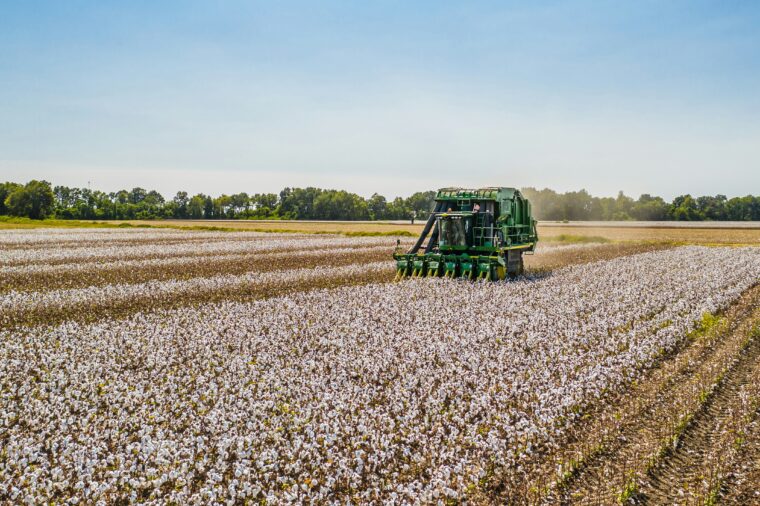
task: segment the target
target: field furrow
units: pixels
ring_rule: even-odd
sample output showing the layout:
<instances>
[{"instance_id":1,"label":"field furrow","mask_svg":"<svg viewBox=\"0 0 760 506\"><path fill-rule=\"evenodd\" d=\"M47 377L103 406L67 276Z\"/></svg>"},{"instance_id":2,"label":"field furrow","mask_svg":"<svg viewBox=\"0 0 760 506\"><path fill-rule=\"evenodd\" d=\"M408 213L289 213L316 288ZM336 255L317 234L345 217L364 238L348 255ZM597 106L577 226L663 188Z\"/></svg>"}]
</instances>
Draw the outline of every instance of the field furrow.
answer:
<instances>
[{"instance_id":1,"label":"field furrow","mask_svg":"<svg viewBox=\"0 0 760 506\"><path fill-rule=\"evenodd\" d=\"M6 292L0 300L0 327L14 327L57 323L65 320L80 321L95 321L107 317L122 317L134 313L191 304L227 300L243 301L280 295L304 290L390 280L394 273L394 266L387 261L368 263L355 263L357 259L351 256L336 256L329 266L283 270L259 270L237 275L222 275L184 279L154 280L143 283L106 285L38 292Z\"/></svg>"},{"instance_id":2,"label":"field furrow","mask_svg":"<svg viewBox=\"0 0 760 506\"><path fill-rule=\"evenodd\" d=\"M650 472L670 450L694 415L701 410L717 382L733 367L760 319L760 288L752 288L720 318L706 318L702 328L691 334L678 353L666 358L648 375L640 379L618 398L614 398L584 414L582 422L568 433L568 439L530 483L531 492L526 495L547 504L559 502L577 504L609 504L639 497L640 485L643 476Z\"/></svg>"},{"instance_id":3,"label":"field furrow","mask_svg":"<svg viewBox=\"0 0 760 506\"><path fill-rule=\"evenodd\" d=\"M665 242L635 243L630 242L626 243L591 243L564 245L560 244L545 243L539 244L535 255L524 255L525 268L534 273L546 272L567 266L612 259L641 253L658 251L673 248L674 244Z\"/></svg>"},{"instance_id":4,"label":"field furrow","mask_svg":"<svg viewBox=\"0 0 760 506\"><path fill-rule=\"evenodd\" d=\"M760 406L756 406L754 415L734 443L738 448L738 454L733 464L729 469L717 495L717 502L732 505L739 505L760 504L760 488L758 484L760 480Z\"/></svg>"},{"instance_id":5,"label":"field furrow","mask_svg":"<svg viewBox=\"0 0 760 506\"><path fill-rule=\"evenodd\" d=\"M705 393L706 399L667 452L641 479L641 484L636 486L636 497L648 504L689 504L714 502L719 498L729 471L741 457L740 452L748 426L753 420L760 402L760 312L757 312L747 333L745 344L733 363L717 381L713 390Z\"/></svg>"},{"instance_id":6,"label":"field furrow","mask_svg":"<svg viewBox=\"0 0 760 506\"><path fill-rule=\"evenodd\" d=\"M374 270L379 276L394 271L388 262L283 273L258 273L240 283L240 277L219 277L207 294L224 293L219 302L140 312L116 320L106 307L88 323L74 322L0 331L0 419L4 452L0 453L0 494L15 502L105 501L210 502L218 500L284 502L352 502L525 501L525 490L508 486L525 479L525 465L563 445L567 433L608 396L622 396L648 369L683 346L705 315L726 309L760 278L759 250L689 247L640 254L559 269L542 276L502 284L429 279L284 293L311 275L317 284L341 283ZM210 281L193 279L169 284L124 285L115 293L69 291L56 299L84 313L103 300L159 302L178 286L188 293L203 291ZM244 303L229 300L242 289L271 281L272 298ZM17 307L51 308L50 291Z\"/></svg>"},{"instance_id":7,"label":"field furrow","mask_svg":"<svg viewBox=\"0 0 760 506\"><path fill-rule=\"evenodd\" d=\"M396 241L387 237L358 237L354 238L332 237L295 237L290 236L271 238L267 240L257 237L234 240L218 240L205 242L198 244L194 242L168 245L158 244L143 244L133 245L129 243L107 246L54 249L49 248L37 249L22 249L3 251L0 255L0 268L44 264L49 265L79 263L97 263L122 260L166 258L183 255L207 256L211 257L220 254L268 252L279 251L297 251L305 249L348 247L387 246L392 249Z\"/></svg>"},{"instance_id":8,"label":"field furrow","mask_svg":"<svg viewBox=\"0 0 760 506\"><path fill-rule=\"evenodd\" d=\"M165 245L182 243L224 241L250 240L256 238L264 239L278 237L296 237L302 234L273 234L243 231L239 233L199 231L183 231L167 229L152 230L148 229L127 230L117 229L94 229L85 231L53 229L39 229L30 231L12 230L0 230L0 251L58 249L62 248L71 249L111 246L128 243L133 245L142 244L160 244Z\"/></svg>"},{"instance_id":9,"label":"field furrow","mask_svg":"<svg viewBox=\"0 0 760 506\"><path fill-rule=\"evenodd\" d=\"M84 263L18 266L1 268L0 292L44 292L63 289L71 289L112 284L134 284L157 280L181 280L219 275L239 275L247 273L344 265L348 263L370 263L389 259L393 249L386 245L381 246L328 248L218 255L188 255L147 259L107 261L97 264Z\"/></svg>"}]
</instances>

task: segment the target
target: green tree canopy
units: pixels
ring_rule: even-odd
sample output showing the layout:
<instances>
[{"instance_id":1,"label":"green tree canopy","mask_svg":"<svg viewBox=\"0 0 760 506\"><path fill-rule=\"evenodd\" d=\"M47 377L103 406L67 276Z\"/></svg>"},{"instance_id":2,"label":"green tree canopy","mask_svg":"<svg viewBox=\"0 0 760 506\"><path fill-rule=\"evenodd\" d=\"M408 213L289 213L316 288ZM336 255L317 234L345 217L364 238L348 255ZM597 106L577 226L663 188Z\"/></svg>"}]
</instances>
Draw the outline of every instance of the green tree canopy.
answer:
<instances>
[{"instance_id":1,"label":"green tree canopy","mask_svg":"<svg viewBox=\"0 0 760 506\"><path fill-rule=\"evenodd\" d=\"M368 198L346 191L311 187L301 188L286 188L278 193L240 193L216 196L198 194L191 197L184 190L179 192L167 201L159 192L138 187L109 193L96 190L58 186L52 189L46 181L31 181L24 185L12 182L0 183L0 215L24 216L37 218L51 216L63 219L289 219L324 220L393 220L426 219L434 205L435 191L416 192L408 197L396 197L390 200L376 192ZM584 189L562 193L546 188L539 190L528 186L521 191L530 200L535 218L542 220L738 220L760 220L760 198L750 195L728 199L725 195L702 196L680 195L669 203L657 196L643 194L636 200L620 191L616 197L594 197Z\"/></svg>"},{"instance_id":2,"label":"green tree canopy","mask_svg":"<svg viewBox=\"0 0 760 506\"><path fill-rule=\"evenodd\" d=\"M16 216L24 216L33 219L42 219L51 214L54 208L55 196L49 183L45 181L32 180L23 186L18 186L9 193L5 199L5 207L9 215Z\"/></svg>"}]
</instances>

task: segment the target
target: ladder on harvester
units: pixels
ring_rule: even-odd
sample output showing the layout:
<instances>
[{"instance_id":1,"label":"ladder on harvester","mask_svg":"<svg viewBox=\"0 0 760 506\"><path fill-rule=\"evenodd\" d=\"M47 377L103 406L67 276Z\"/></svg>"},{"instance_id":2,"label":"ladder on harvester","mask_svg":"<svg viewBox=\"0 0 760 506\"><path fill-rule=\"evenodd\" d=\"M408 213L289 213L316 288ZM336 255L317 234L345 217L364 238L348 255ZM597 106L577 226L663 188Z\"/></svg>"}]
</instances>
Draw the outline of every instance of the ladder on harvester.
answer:
<instances>
[{"instance_id":1,"label":"ladder on harvester","mask_svg":"<svg viewBox=\"0 0 760 506\"><path fill-rule=\"evenodd\" d=\"M478 246L492 247L493 245L494 229L493 216L486 212L481 212L473 214L473 245Z\"/></svg>"}]
</instances>

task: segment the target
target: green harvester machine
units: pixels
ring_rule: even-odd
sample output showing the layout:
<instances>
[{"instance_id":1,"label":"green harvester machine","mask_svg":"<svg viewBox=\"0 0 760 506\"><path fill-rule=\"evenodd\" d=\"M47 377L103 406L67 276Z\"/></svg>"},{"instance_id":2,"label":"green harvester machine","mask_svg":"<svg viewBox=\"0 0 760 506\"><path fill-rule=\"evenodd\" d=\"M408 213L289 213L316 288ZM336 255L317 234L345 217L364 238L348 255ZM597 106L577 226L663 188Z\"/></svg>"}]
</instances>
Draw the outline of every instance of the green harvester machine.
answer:
<instances>
[{"instance_id":1,"label":"green harvester machine","mask_svg":"<svg viewBox=\"0 0 760 506\"><path fill-rule=\"evenodd\" d=\"M516 277L523 272L523 254L533 254L537 242L536 221L532 217L530 202L516 189L504 187L490 187L477 189L445 188L439 190L435 198L435 206L414 246L406 252L400 252L398 243L393 256L397 264L397 280L409 277L440 277L494 280Z\"/></svg>"}]
</instances>

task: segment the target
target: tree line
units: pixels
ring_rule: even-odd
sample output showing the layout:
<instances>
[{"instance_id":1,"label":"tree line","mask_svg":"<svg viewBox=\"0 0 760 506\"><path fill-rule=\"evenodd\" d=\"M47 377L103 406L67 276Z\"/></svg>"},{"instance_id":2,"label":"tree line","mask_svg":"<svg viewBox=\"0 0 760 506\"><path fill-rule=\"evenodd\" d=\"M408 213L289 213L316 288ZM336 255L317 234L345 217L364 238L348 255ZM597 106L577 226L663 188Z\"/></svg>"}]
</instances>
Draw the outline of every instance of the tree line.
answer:
<instances>
[{"instance_id":1,"label":"tree line","mask_svg":"<svg viewBox=\"0 0 760 506\"><path fill-rule=\"evenodd\" d=\"M0 184L0 215L41 219L46 218L92 220L163 219L289 219L312 220L402 220L425 219L433 206L435 191L417 192L406 198L399 197L389 200L375 192L369 199L348 191L314 188L286 188L278 193L239 193L214 197L201 193L192 196L182 190L169 200L156 191L137 188L108 193L97 190L52 185L46 181L32 180L25 184L9 182ZM522 192L531 201L535 217L540 220L631 220L654 221L664 220L697 221L705 220L760 221L760 197L751 196L728 198L724 195L702 196L681 195L669 202L660 197L644 194L635 200L621 192L615 197L594 197L584 190L561 193L548 189L523 188Z\"/></svg>"},{"instance_id":2,"label":"tree line","mask_svg":"<svg viewBox=\"0 0 760 506\"><path fill-rule=\"evenodd\" d=\"M138 188L107 193L103 191L52 185L45 181L32 180L24 185L10 182L0 184L0 215L4 215L37 219L47 218L91 220L168 219L290 219L313 220L406 220L427 215L432 208L435 191L418 192L406 198L398 197L390 201L378 194L366 199L356 194L341 190L328 190L317 188L286 188L278 193L249 193L224 194L216 197L200 193L192 196L184 191L177 192L171 199L167 199L157 191Z\"/></svg>"},{"instance_id":3,"label":"tree line","mask_svg":"<svg viewBox=\"0 0 760 506\"><path fill-rule=\"evenodd\" d=\"M760 221L760 196L748 196L728 198L721 194L713 196L693 196L689 194L677 196L670 203L658 196L643 194L636 200L620 191L616 197L594 197L584 190L561 193L548 189L523 188L522 192L530 200L537 220L594 220L604 221L613 220L666 221Z\"/></svg>"}]
</instances>

